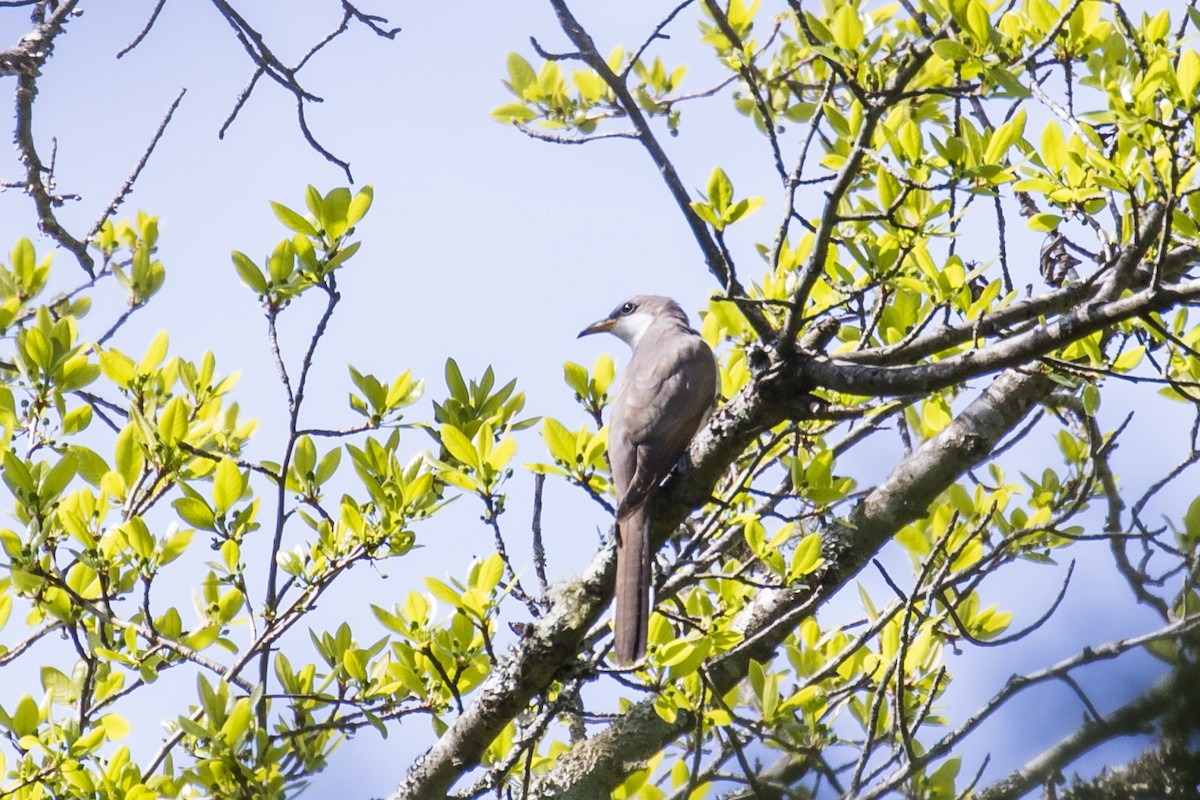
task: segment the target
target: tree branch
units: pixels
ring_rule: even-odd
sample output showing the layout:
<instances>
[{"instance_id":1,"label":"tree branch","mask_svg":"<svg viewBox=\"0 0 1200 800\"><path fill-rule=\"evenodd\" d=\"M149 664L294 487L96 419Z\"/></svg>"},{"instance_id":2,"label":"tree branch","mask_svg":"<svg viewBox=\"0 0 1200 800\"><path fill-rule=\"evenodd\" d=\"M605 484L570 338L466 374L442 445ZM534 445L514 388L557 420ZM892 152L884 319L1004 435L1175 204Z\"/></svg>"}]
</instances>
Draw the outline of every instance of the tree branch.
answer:
<instances>
[{"instance_id":1,"label":"tree branch","mask_svg":"<svg viewBox=\"0 0 1200 800\"><path fill-rule=\"evenodd\" d=\"M1181 696L1195 697L1200 675L1194 666L1189 668L1180 667L1156 683L1143 694L1100 719L1088 719L1075 731L1013 773L976 794L977 800L1016 800L1041 785L1051 782L1067 766L1092 749L1114 738L1141 733L1172 708L1178 706Z\"/></svg>"},{"instance_id":2,"label":"tree branch","mask_svg":"<svg viewBox=\"0 0 1200 800\"><path fill-rule=\"evenodd\" d=\"M823 533L822 552L827 564L813 577L808 588L761 591L740 621L745 637L742 644L705 666L716 694L726 692L746 676L751 660L765 663L801 620L813 613L859 571L895 532L924 513L931 502L993 448L1056 385L1036 367L1028 372L1005 371L945 429L899 464L884 482L868 493L844 523L834 523ZM657 715L653 698L638 703L606 730L571 749L535 787L534 797L588 798L602 796L625 778L624 764L642 762L673 739L689 731L693 722L686 713L670 724ZM701 445L711 436L712 426L701 435Z\"/></svg>"}]
</instances>

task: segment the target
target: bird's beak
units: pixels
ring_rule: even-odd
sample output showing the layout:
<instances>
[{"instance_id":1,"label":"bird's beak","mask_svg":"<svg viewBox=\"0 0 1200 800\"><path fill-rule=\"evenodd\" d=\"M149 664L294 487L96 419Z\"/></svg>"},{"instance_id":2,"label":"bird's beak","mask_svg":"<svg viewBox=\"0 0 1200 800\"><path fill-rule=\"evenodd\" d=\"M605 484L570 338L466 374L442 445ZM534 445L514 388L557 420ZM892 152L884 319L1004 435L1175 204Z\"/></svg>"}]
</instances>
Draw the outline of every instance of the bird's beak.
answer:
<instances>
[{"instance_id":1,"label":"bird's beak","mask_svg":"<svg viewBox=\"0 0 1200 800\"><path fill-rule=\"evenodd\" d=\"M584 329L578 334L577 338L597 333L610 332L614 325L615 321L610 317L598 321L590 325Z\"/></svg>"}]
</instances>

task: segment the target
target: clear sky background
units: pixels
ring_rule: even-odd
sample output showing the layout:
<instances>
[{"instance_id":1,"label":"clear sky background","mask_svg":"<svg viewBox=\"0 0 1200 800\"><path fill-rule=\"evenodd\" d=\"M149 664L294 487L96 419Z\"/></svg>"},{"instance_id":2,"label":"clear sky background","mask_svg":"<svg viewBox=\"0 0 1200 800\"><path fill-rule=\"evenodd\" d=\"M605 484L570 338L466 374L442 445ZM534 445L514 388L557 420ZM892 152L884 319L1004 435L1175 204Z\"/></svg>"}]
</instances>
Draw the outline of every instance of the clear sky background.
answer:
<instances>
[{"instance_id":1,"label":"clear sky background","mask_svg":"<svg viewBox=\"0 0 1200 800\"><path fill-rule=\"evenodd\" d=\"M530 415L552 415L577 428L585 420L560 377L565 359L589 365L603 351L625 360L624 345L602 337L576 342L575 334L630 293L674 295L695 316L716 285L649 159L635 143L617 140L570 148L536 142L492 120L488 111L509 99L501 83L509 50L531 57L530 34L550 50L567 49L548 3L363 2L404 29L392 43L358 30L326 48L300 76L326 103L308 108L311 129L327 148L350 161L357 184L373 183L376 203L358 230L364 248L338 278L343 299L320 354L305 424L332 428L355 422L346 404L348 363L387 379L408 368L428 382L427 398L443 397L442 363L453 355L470 377L492 364L501 380L519 377ZM188 93L121 215L143 210L159 215L166 286L122 331L113 344L137 358L157 331L169 329L173 353L194 359L211 348L223 373L243 373L234 399L262 424L251 457L274 460L285 429L283 393L274 374L258 304L231 269L231 248L261 259L285 233L269 209L271 199L302 209L306 183L325 190L346 183L343 174L307 147L296 126L292 96L263 81L222 142L215 135L253 69L224 21L209 4L170 2L146 42L118 62L114 54L135 36L154 5L147 0L91 4L71 23L41 81L34 128L44 152L56 136L58 190L83 197L60 214L70 229L85 231L128 174L176 93L186 86ZM944 700L956 720L971 711L1012 673L1049 664L1087 644L1148 629L1100 546L1080 547L1077 579L1060 614L1022 647L968 652L949 661L957 680ZM732 112L727 91L684 110L682 134L662 139L689 186L701 188L717 163L727 170L740 194L766 194L767 207L730 234L744 272L759 264L752 248L776 223L768 148L747 120ZM425 574L464 573L470 555L490 552L491 537L466 499L418 532L428 547L375 573L364 567L322 603L317 623L333 627L343 615L364 621L360 641L377 638L365 604L398 602ZM993 755L988 774L997 778L1080 724L1083 709L1056 689L1032 691L977 736L962 773L973 773L985 751ZM417 717L384 741L368 730L342 747L309 796L387 794L429 739L428 723ZM568 578L590 560L607 521L599 509L560 485L550 484L544 521L554 578ZM241 9L291 63L341 19L339 5L331 0L259 0ZM604 52L619 43L633 48L674 4L593 2L572 4ZM1135 420L1117 467L1138 478L1143 460L1156 474L1183 454L1176 428L1160 416ZM1062 571L1029 567L1009 572L1016 585L988 587L984 600L1013 608L1018 626L1035 619L1056 593ZM671 64L689 62L688 88L706 88L715 74L686 14L661 51ZM1135 655L1091 684L1107 711L1145 686L1155 666ZM0 195L0 251L25 234L44 252L50 241L36 237L32 203L11 190ZM518 471L505 523L520 552L528 531L530 477ZM116 285L100 288L83 335L98 336L122 307ZM303 303L284 318L284 347L293 364L315 316ZM891 460L863 453L838 465L863 487L878 480ZM133 746L154 750L161 707L146 707ZM21 11L1 10L0 43L9 46L29 28ZM518 463L544 459L544 451L535 429L523 435ZM859 614L856 591L821 613L827 621ZM1059 455L1024 447L1015 455L1034 469ZM1028 237L1014 259L1033 272L1038 239ZM1086 761L1089 769L1130 752L1126 743ZM59 286L76 284L69 258L59 255ZM429 445L422 433L408 432L406 453ZM410 410L412 420L432 417L428 398ZM903 575L907 557L895 552L883 560ZM0 179L17 177L17 164L0 162ZM1105 425L1113 428L1124 414L1106 406ZM879 599L885 596L877 578L863 576ZM11 622L0 642L17 636Z\"/></svg>"}]
</instances>

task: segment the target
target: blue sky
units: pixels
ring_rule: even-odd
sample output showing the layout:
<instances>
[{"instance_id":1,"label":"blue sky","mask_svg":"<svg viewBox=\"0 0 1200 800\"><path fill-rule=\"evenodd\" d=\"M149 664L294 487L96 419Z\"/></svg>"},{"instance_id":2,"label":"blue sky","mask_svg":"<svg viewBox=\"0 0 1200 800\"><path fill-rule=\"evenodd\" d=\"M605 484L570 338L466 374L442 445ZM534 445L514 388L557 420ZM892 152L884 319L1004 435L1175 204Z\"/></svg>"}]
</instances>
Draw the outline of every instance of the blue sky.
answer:
<instances>
[{"instance_id":1,"label":"blue sky","mask_svg":"<svg viewBox=\"0 0 1200 800\"><path fill-rule=\"evenodd\" d=\"M306 424L348 425L346 362L388 378L408 368L428 380L428 396L440 397L443 360L453 355L470 376L492 364L501 378L519 377L531 414L554 415L575 428L585 420L561 379L564 359L589 365L603 351L625 360L624 345L599 337L577 342L574 334L630 293L655 292L677 297L693 316L714 287L693 241L646 155L634 143L614 140L570 148L535 142L493 121L488 111L509 99L501 83L510 49L530 56L530 34L549 49L566 49L548 3L390 3L369 6L404 29L392 43L357 32L328 47L301 76L326 103L309 108L310 126L325 145L351 163L357 183L374 185L376 204L359 229L364 248L338 279L344 300L319 357ZM272 458L283 430L283 399L267 350L261 314L229 264L231 248L261 258L284 233L268 207L272 199L301 209L305 184L327 189L345 182L341 172L308 149L296 128L291 96L262 83L222 142L215 134L252 70L224 21L204 3L169 3L147 42L118 62L113 56L140 28L153 2L92 5L68 30L44 74L35 125L42 144L57 136L59 190L83 196L62 211L64 223L84 230L127 175L178 90L188 94L122 214L143 210L159 215L167 285L148 307L135 315L113 344L137 356L159 329L169 329L174 353L194 358L211 348L222 372L243 372L236 399L261 425L256 457ZM1092 546L1061 615L1024 648L969 653L951 663L960 680L945 701L964 714L1014 672L1047 664L1106 634L1077 622L1083 615L1128 635L1145 624L1106 568L1104 549ZM663 140L690 187L703 187L713 166L723 165L741 194L767 194L767 208L731 232L731 244L745 271L759 263L751 247L775 222L768 149L722 95L684 110L682 135ZM469 502L460 502L436 523L421 529L430 547L386 568L388 580L364 570L324 602L319 618L335 624L346 608L399 600L421 574L463 573L467 555L488 553L491 540ZM341 748L331 769L316 781L314 797L353 780L356 795L386 794L429 732L421 719L383 743L367 732ZM546 518L554 577L564 579L587 563L607 522L597 508L554 484L548 488ZM252 17L290 62L341 18L334 2L273 0L254 4ZM579 2L573 6L604 52L619 43L634 47L671 4ZM1029 740L1027 716L1059 701L1044 692L989 728L982 744L993 750L993 776L1018 765L1052 739ZM1050 570L1015 571L1017 623L1035 618L1058 588ZM12 191L0 195L0 249L34 230L32 205ZM663 50L671 59L691 52L688 87L703 88L714 73L695 46L692 22L682 20ZM506 523L517 538L528 526L529 479L518 473ZM91 336L106 328L120 301L114 286L98 289ZM294 355L312 310L299 304L284 321L284 345ZM1135 430L1143 443L1170 453L1170 431L1149 419ZM1082 717L1079 707L1068 702L1039 729L1067 733ZM841 466L866 486L878 477L881 460L862 456ZM1110 684L1111 702L1146 679L1144 659ZM533 430L524 436L519 462L542 460L541 441ZM6 9L0 23L4 43L25 31L18 14ZM823 614L858 613L853 591ZM61 254L56 267L64 286L76 282ZM412 453L428 446L421 433L409 432ZM1005 587L996 586L991 601L1011 601ZM1049 456L1026 447L1025 457L1035 464ZM152 750L158 730L138 730ZM1087 592L1112 580L1115 591ZM427 400L411 416L429 416Z\"/></svg>"}]
</instances>

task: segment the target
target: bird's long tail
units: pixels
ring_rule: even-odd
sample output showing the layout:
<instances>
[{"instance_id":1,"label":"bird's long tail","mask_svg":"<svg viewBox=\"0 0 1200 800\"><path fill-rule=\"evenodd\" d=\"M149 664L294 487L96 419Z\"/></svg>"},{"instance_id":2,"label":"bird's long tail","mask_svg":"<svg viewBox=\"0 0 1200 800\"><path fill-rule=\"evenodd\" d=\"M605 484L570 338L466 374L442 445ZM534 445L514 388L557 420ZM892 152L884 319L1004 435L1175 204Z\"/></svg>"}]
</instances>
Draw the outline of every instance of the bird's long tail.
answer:
<instances>
[{"instance_id":1,"label":"bird's long tail","mask_svg":"<svg viewBox=\"0 0 1200 800\"><path fill-rule=\"evenodd\" d=\"M649 517L646 506L642 504L618 522L617 570L615 596L616 605L614 626L615 642L615 660L624 666L645 657L650 607L651 561L649 538Z\"/></svg>"}]
</instances>

